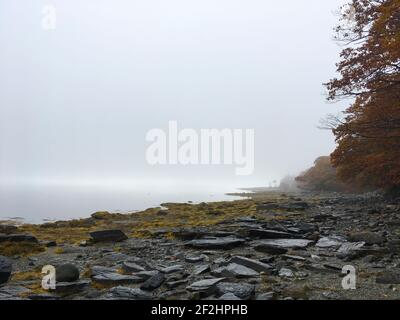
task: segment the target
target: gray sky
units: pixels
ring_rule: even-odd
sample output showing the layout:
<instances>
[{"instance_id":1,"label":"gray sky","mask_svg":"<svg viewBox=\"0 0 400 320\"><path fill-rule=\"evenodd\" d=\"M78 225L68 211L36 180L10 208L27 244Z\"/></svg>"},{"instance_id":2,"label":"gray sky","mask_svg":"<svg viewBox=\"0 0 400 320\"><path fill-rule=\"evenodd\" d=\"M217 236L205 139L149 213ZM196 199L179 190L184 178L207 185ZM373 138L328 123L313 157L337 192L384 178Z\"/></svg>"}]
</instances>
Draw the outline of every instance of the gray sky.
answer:
<instances>
[{"instance_id":1,"label":"gray sky","mask_svg":"<svg viewBox=\"0 0 400 320\"><path fill-rule=\"evenodd\" d=\"M265 0L145 0L106 0L30 1L1 0L0 9L0 178L3 183L60 183L64 181L84 183L119 183L123 180L150 183L199 181L240 186L261 186L288 173L296 173L310 166L316 157L330 153L335 146L331 133L317 129L319 119L329 113L335 113L344 106L326 104L323 83L333 77L340 47L333 41L333 30L338 18L334 13L344 1L298 0L279 1ZM145 140L146 132L153 128L167 128L168 120L177 120L180 128L253 128L255 132L255 171L251 177L235 177L233 166L194 167L172 166L151 167L146 163L145 151L148 144ZM43 30L41 26L43 5L55 5L58 25L55 30Z\"/></svg>"}]
</instances>

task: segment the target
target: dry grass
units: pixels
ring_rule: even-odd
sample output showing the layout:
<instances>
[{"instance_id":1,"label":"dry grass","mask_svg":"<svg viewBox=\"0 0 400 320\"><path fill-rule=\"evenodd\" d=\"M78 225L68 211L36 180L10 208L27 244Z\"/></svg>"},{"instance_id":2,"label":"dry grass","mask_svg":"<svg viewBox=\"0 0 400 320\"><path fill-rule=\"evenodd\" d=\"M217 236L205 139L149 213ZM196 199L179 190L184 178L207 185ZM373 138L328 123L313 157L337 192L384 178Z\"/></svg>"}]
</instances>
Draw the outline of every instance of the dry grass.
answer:
<instances>
[{"instance_id":1,"label":"dry grass","mask_svg":"<svg viewBox=\"0 0 400 320\"><path fill-rule=\"evenodd\" d=\"M168 203L162 204L162 208L150 208L143 211L127 214L100 212L93 214L91 218L78 220L66 221L62 221L40 225L27 224L20 227L21 232L32 234L42 241L57 241L58 244L79 244L81 241L90 239L89 233L96 230L107 229L119 229L126 233L129 237L144 238L153 237L160 229L164 231L164 235L169 239L174 239L172 229L179 228L188 228L203 227L215 225L222 223L228 223L236 218L246 216L255 216L260 219L269 220L283 220L287 218L285 215L281 215L273 217L257 212L257 201L250 199L195 204L187 203ZM271 201L278 202L286 198L278 194L269 194L267 198L263 198L263 201Z\"/></svg>"},{"instance_id":2,"label":"dry grass","mask_svg":"<svg viewBox=\"0 0 400 320\"><path fill-rule=\"evenodd\" d=\"M26 242L9 242L8 241L0 243L0 255L12 257L18 255L23 256L27 256L43 252L46 250L42 245L34 243Z\"/></svg>"}]
</instances>

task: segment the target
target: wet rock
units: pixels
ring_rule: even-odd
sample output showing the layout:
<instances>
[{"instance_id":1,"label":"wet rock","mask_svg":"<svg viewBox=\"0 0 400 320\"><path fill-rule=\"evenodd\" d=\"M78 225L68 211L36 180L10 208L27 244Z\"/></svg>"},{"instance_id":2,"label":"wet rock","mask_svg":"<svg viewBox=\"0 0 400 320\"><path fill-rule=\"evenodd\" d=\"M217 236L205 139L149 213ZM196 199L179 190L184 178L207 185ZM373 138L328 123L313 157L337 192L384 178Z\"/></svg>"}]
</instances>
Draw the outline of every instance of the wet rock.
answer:
<instances>
[{"instance_id":1,"label":"wet rock","mask_svg":"<svg viewBox=\"0 0 400 320\"><path fill-rule=\"evenodd\" d=\"M35 237L31 235L27 234L0 234L0 242L6 242L4 241L13 242L22 242L35 243L39 243L38 239Z\"/></svg>"},{"instance_id":2,"label":"wet rock","mask_svg":"<svg viewBox=\"0 0 400 320\"><path fill-rule=\"evenodd\" d=\"M179 272L184 270L184 267L181 265L172 265L174 266L169 266L161 269L160 271L166 274L169 274Z\"/></svg>"},{"instance_id":3,"label":"wet rock","mask_svg":"<svg viewBox=\"0 0 400 320\"><path fill-rule=\"evenodd\" d=\"M295 225L295 229L296 227L299 231L299 233L311 233L317 231L318 231L318 226L317 226L313 224L302 222L297 222Z\"/></svg>"},{"instance_id":4,"label":"wet rock","mask_svg":"<svg viewBox=\"0 0 400 320\"><path fill-rule=\"evenodd\" d=\"M285 239L296 238L296 235L291 234L287 232L277 231L273 230L259 229L251 229L249 230L248 231L248 237L252 238L263 239Z\"/></svg>"},{"instance_id":5,"label":"wet rock","mask_svg":"<svg viewBox=\"0 0 400 320\"><path fill-rule=\"evenodd\" d=\"M307 259L301 256L299 256L284 254L286 255L282 255L281 258L285 260L290 260L302 262L306 261Z\"/></svg>"},{"instance_id":6,"label":"wet rock","mask_svg":"<svg viewBox=\"0 0 400 320\"><path fill-rule=\"evenodd\" d=\"M246 278L255 277L259 276L259 273L245 266L234 263L231 263L226 266L215 269L212 273L217 276L231 278L235 277L238 278Z\"/></svg>"},{"instance_id":7,"label":"wet rock","mask_svg":"<svg viewBox=\"0 0 400 320\"><path fill-rule=\"evenodd\" d=\"M101 284L110 285L123 285L140 283L144 281L143 278L137 276L131 275L132 276L127 275L123 275L116 273L105 273L100 275L94 276L91 278L96 282Z\"/></svg>"},{"instance_id":8,"label":"wet rock","mask_svg":"<svg viewBox=\"0 0 400 320\"><path fill-rule=\"evenodd\" d=\"M120 242L125 240L129 238L120 230L103 230L101 231L95 231L90 233L91 239L92 237L93 242L97 243L100 242Z\"/></svg>"},{"instance_id":9,"label":"wet rock","mask_svg":"<svg viewBox=\"0 0 400 320\"><path fill-rule=\"evenodd\" d=\"M340 247L337 252L337 256L340 258L357 258L360 254L361 256L362 251L359 250L364 247L365 243L366 242L346 242L348 243L343 243Z\"/></svg>"},{"instance_id":10,"label":"wet rock","mask_svg":"<svg viewBox=\"0 0 400 320\"><path fill-rule=\"evenodd\" d=\"M289 203L264 203L260 204L257 206L257 210L263 210L261 211L268 210L276 210L297 211L302 211L308 208L310 208L309 207L308 203L301 201L297 202Z\"/></svg>"},{"instance_id":11,"label":"wet rock","mask_svg":"<svg viewBox=\"0 0 400 320\"><path fill-rule=\"evenodd\" d=\"M12 261L9 259L3 256L0 256L0 285L7 282L9 279L11 275L12 269Z\"/></svg>"},{"instance_id":12,"label":"wet rock","mask_svg":"<svg viewBox=\"0 0 400 320\"><path fill-rule=\"evenodd\" d=\"M143 281L145 281L150 278L159 273L160 272L155 270L152 270L148 271L143 271L135 273L135 276L139 277L143 279Z\"/></svg>"},{"instance_id":13,"label":"wet rock","mask_svg":"<svg viewBox=\"0 0 400 320\"><path fill-rule=\"evenodd\" d=\"M179 228L181 229L176 229L172 231L172 233L176 238L184 240L190 240L211 237L215 238L226 237L234 236L235 234L233 232L214 230L210 230L206 228L193 228L189 229L187 228Z\"/></svg>"},{"instance_id":14,"label":"wet rock","mask_svg":"<svg viewBox=\"0 0 400 320\"><path fill-rule=\"evenodd\" d=\"M199 275L210 271L211 270L209 265L199 265L194 268L193 274L195 275Z\"/></svg>"},{"instance_id":15,"label":"wet rock","mask_svg":"<svg viewBox=\"0 0 400 320\"><path fill-rule=\"evenodd\" d=\"M79 292L85 289L90 285L90 281L88 280L80 280L82 281L70 282L57 282L55 290L56 293L65 294L71 294Z\"/></svg>"},{"instance_id":16,"label":"wet rock","mask_svg":"<svg viewBox=\"0 0 400 320\"><path fill-rule=\"evenodd\" d=\"M186 243L185 245L190 247L204 249L229 249L237 247L245 243L245 240L237 238L229 237L225 237L227 238L215 238L205 239L193 240Z\"/></svg>"},{"instance_id":17,"label":"wet rock","mask_svg":"<svg viewBox=\"0 0 400 320\"><path fill-rule=\"evenodd\" d=\"M165 280L165 277L163 273L159 272L158 273L154 275L147 280L141 285L140 289L147 291L151 291L156 289L162 285Z\"/></svg>"},{"instance_id":18,"label":"wet rock","mask_svg":"<svg viewBox=\"0 0 400 320\"><path fill-rule=\"evenodd\" d=\"M318 242L316 243L316 247L323 248L337 248L343 244L346 240L344 238L335 236L330 236L332 237L326 237L320 238Z\"/></svg>"},{"instance_id":19,"label":"wet rock","mask_svg":"<svg viewBox=\"0 0 400 320\"><path fill-rule=\"evenodd\" d=\"M95 282L107 285L130 284L142 283L144 280L143 278L135 275L122 275L118 273L113 269L100 266L93 266L92 269L92 278Z\"/></svg>"},{"instance_id":20,"label":"wet rock","mask_svg":"<svg viewBox=\"0 0 400 320\"><path fill-rule=\"evenodd\" d=\"M272 292L266 292L268 293L264 293L257 295L256 300L273 300L274 296L274 293Z\"/></svg>"},{"instance_id":21,"label":"wet rock","mask_svg":"<svg viewBox=\"0 0 400 320\"><path fill-rule=\"evenodd\" d=\"M56 279L57 283L62 282L73 282L79 279L80 274L79 270L75 265L71 264L62 264L64 265L57 266L56 269Z\"/></svg>"},{"instance_id":22,"label":"wet rock","mask_svg":"<svg viewBox=\"0 0 400 320\"><path fill-rule=\"evenodd\" d=\"M185 285L186 285L188 281L186 278L185 280L169 281L165 283L166 287L170 289L174 289L180 286Z\"/></svg>"},{"instance_id":23,"label":"wet rock","mask_svg":"<svg viewBox=\"0 0 400 320\"><path fill-rule=\"evenodd\" d=\"M244 283L239 283L221 282L216 285L216 294L221 296L229 293L234 295L239 298L244 300L248 300L251 299L254 294L255 288L255 286L250 284Z\"/></svg>"},{"instance_id":24,"label":"wet rock","mask_svg":"<svg viewBox=\"0 0 400 320\"><path fill-rule=\"evenodd\" d=\"M204 256L187 256L186 258L185 256L185 261L189 263L196 263L204 261Z\"/></svg>"},{"instance_id":25,"label":"wet rock","mask_svg":"<svg viewBox=\"0 0 400 320\"><path fill-rule=\"evenodd\" d=\"M113 300L150 300L153 298L151 294L138 288L132 288L120 286L110 289L109 292L104 296L104 299Z\"/></svg>"},{"instance_id":26,"label":"wet rock","mask_svg":"<svg viewBox=\"0 0 400 320\"><path fill-rule=\"evenodd\" d=\"M143 267L133 262L125 261L122 263L122 267L123 271L128 273L133 272L140 272L145 271L147 270Z\"/></svg>"},{"instance_id":27,"label":"wet rock","mask_svg":"<svg viewBox=\"0 0 400 320\"><path fill-rule=\"evenodd\" d=\"M211 295L216 289L216 285L220 282L226 279L224 278L212 278L210 279L206 279L198 281L195 282L188 286L186 289L190 291L202 293L200 294L204 295Z\"/></svg>"},{"instance_id":28,"label":"wet rock","mask_svg":"<svg viewBox=\"0 0 400 320\"><path fill-rule=\"evenodd\" d=\"M286 253L288 249L303 249L307 247L314 242L310 240L298 239L277 239L275 240L262 240L255 243L254 249L257 251L273 254L282 254Z\"/></svg>"},{"instance_id":29,"label":"wet rock","mask_svg":"<svg viewBox=\"0 0 400 320\"><path fill-rule=\"evenodd\" d=\"M400 284L400 273L398 272L386 271L388 272L383 272L383 273L376 277L376 283L381 284Z\"/></svg>"},{"instance_id":30,"label":"wet rock","mask_svg":"<svg viewBox=\"0 0 400 320\"><path fill-rule=\"evenodd\" d=\"M218 300L226 300L230 301L241 300L243 299L241 299L233 294L234 293L227 293L223 295L218 298Z\"/></svg>"},{"instance_id":31,"label":"wet rock","mask_svg":"<svg viewBox=\"0 0 400 320\"><path fill-rule=\"evenodd\" d=\"M293 271L287 268L281 268L279 271L279 276L282 277L289 278L293 278L295 276Z\"/></svg>"},{"instance_id":32,"label":"wet rock","mask_svg":"<svg viewBox=\"0 0 400 320\"><path fill-rule=\"evenodd\" d=\"M379 244L383 243L385 239L384 238L381 234L372 232L356 232L358 233L353 233L349 235L349 241L354 242L364 242L369 245L375 244Z\"/></svg>"},{"instance_id":33,"label":"wet rock","mask_svg":"<svg viewBox=\"0 0 400 320\"><path fill-rule=\"evenodd\" d=\"M5 285L7 286L0 287L0 300L18 300L22 294L28 294L31 290L19 285Z\"/></svg>"},{"instance_id":34,"label":"wet rock","mask_svg":"<svg viewBox=\"0 0 400 320\"><path fill-rule=\"evenodd\" d=\"M233 256L235 257L231 258L230 262L238 264L249 268L254 270L258 272L262 272L269 273L273 267L271 265L255 260L240 256Z\"/></svg>"}]
</instances>

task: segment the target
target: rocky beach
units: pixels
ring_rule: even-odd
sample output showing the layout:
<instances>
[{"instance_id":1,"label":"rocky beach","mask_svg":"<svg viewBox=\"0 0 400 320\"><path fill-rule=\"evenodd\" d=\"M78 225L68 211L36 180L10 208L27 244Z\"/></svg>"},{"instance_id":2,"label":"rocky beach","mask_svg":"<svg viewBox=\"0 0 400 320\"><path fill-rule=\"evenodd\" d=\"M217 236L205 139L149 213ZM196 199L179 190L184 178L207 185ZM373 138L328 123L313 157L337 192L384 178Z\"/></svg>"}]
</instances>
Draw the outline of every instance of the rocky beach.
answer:
<instances>
[{"instance_id":1,"label":"rocky beach","mask_svg":"<svg viewBox=\"0 0 400 320\"><path fill-rule=\"evenodd\" d=\"M359 195L309 192L288 193L258 190L253 193L246 193L243 200L194 204L190 203L165 203L159 207L129 214L97 212L86 219L54 222L37 225L29 224L14 226L5 221L0 225L0 300L28 299L33 300L77 299L182 300L214 299L223 300L294 300L400 299L400 203L395 200L387 200L377 193ZM56 288L45 291L42 286L42 268L48 264L56 268ZM349 266L354 268L355 288L343 288L342 283Z\"/></svg>"}]
</instances>

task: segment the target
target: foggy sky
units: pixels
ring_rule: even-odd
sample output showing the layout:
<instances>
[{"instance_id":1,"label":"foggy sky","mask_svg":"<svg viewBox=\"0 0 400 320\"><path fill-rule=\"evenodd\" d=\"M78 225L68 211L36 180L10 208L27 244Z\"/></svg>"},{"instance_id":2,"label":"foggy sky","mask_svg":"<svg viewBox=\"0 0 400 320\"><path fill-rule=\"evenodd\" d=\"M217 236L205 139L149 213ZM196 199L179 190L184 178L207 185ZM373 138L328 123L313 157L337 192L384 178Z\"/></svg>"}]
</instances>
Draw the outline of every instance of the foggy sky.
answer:
<instances>
[{"instance_id":1,"label":"foggy sky","mask_svg":"<svg viewBox=\"0 0 400 320\"><path fill-rule=\"evenodd\" d=\"M202 181L206 184L233 184L237 186L262 186L287 174L294 174L310 166L316 157L329 154L335 148L332 133L317 128L320 119L328 113L335 113L344 106L326 104L323 83L333 77L340 47L333 41L333 29L339 17L334 13L344 1L298 0L281 1L273 0L145 0L107 0L29 1L1 0L0 5L0 181L5 184L44 183L119 183L130 181L152 184ZM169 120L177 120L180 128L250 128L255 130L255 172L250 177L235 177L233 166L151 166L146 163L145 152L148 144L145 140L146 132L153 128L167 129ZM57 11L57 26L55 30L43 30L41 26L43 5L53 4Z\"/></svg>"}]
</instances>

